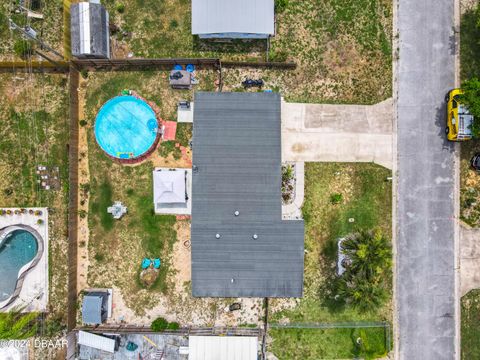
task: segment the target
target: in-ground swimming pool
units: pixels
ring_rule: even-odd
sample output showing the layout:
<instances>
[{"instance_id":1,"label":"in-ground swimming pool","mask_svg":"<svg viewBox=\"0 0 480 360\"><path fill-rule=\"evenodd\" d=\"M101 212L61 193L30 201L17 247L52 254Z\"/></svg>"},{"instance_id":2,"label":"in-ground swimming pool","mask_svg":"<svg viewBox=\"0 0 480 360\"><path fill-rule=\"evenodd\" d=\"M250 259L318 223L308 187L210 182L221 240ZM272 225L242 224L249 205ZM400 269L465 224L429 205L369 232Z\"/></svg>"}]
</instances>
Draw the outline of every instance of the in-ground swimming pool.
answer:
<instances>
[{"instance_id":1,"label":"in-ground swimming pool","mask_svg":"<svg viewBox=\"0 0 480 360\"><path fill-rule=\"evenodd\" d=\"M8 232L4 238L0 240L0 267L1 271L0 282L0 303L8 299L14 293L21 268L32 261L38 253L38 245L37 240L33 234L26 230L21 229L17 229L10 232Z\"/></svg>"},{"instance_id":2,"label":"in-ground swimming pool","mask_svg":"<svg viewBox=\"0 0 480 360\"><path fill-rule=\"evenodd\" d=\"M102 149L110 156L120 160L135 159L147 154L154 149L158 139L158 123L154 111L145 101L132 96L119 96L110 100L104 104L97 115L95 123L95 134L97 142Z\"/></svg>"}]
</instances>

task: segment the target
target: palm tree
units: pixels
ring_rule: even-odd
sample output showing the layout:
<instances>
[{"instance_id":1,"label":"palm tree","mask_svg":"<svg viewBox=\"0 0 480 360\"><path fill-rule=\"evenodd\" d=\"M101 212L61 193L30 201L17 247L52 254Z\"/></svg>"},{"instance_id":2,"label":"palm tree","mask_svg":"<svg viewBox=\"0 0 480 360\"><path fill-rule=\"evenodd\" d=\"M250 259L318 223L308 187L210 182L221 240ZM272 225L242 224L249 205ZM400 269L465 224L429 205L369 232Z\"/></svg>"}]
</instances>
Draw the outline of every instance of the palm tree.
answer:
<instances>
[{"instance_id":1,"label":"palm tree","mask_svg":"<svg viewBox=\"0 0 480 360\"><path fill-rule=\"evenodd\" d=\"M372 281L389 273L392 265L392 252L390 242L380 231L362 231L347 237L342 243L343 254L351 261L347 271L356 277L360 277L365 280Z\"/></svg>"},{"instance_id":2,"label":"palm tree","mask_svg":"<svg viewBox=\"0 0 480 360\"><path fill-rule=\"evenodd\" d=\"M384 286L377 283L372 283L362 279L354 279L339 281L337 288L337 295L347 303L350 304L363 312L371 311L381 306L387 297L387 292Z\"/></svg>"},{"instance_id":3,"label":"palm tree","mask_svg":"<svg viewBox=\"0 0 480 360\"><path fill-rule=\"evenodd\" d=\"M37 325L36 320L39 314L34 312L30 313L22 313L23 308L14 308L10 312L0 313L0 339L26 339L36 335L37 331Z\"/></svg>"},{"instance_id":4,"label":"palm tree","mask_svg":"<svg viewBox=\"0 0 480 360\"><path fill-rule=\"evenodd\" d=\"M348 262L346 270L337 281L336 288L336 294L347 303L351 304L356 307L361 311L370 311L381 305L385 300L388 293L386 288L391 275L392 255L391 246L389 240L378 231L362 231L346 237L341 244L342 250Z\"/></svg>"}]
</instances>

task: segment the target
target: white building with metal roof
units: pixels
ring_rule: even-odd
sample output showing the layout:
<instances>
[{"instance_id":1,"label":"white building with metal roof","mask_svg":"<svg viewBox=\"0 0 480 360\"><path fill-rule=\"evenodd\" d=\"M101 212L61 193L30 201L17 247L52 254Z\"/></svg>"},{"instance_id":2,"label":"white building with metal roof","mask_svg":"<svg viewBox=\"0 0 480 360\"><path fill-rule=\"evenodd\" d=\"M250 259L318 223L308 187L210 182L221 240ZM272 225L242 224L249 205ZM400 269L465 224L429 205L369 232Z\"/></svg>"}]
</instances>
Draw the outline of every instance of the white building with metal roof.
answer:
<instances>
[{"instance_id":1,"label":"white building with metal roof","mask_svg":"<svg viewBox=\"0 0 480 360\"><path fill-rule=\"evenodd\" d=\"M274 0L245 0L241 1L233 0L192 0L192 34L197 35L201 38L231 38L258 39L267 38L275 34L274 7Z\"/></svg>"},{"instance_id":2,"label":"white building with metal roof","mask_svg":"<svg viewBox=\"0 0 480 360\"><path fill-rule=\"evenodd\" d=\"M256 337L240 336L190 336L189 339L188 360L258 360L258 340Z\"/></svg>"}]
</instances>

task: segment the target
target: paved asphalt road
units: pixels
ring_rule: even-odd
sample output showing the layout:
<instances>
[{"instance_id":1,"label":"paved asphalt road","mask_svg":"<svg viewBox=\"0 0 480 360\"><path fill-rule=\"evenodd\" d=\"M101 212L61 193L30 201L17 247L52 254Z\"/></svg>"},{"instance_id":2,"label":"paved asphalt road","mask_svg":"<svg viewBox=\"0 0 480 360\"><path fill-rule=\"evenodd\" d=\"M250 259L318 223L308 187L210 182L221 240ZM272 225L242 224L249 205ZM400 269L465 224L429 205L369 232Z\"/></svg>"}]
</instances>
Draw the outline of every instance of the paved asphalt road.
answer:
<instances>
[{"instance_id":1,"label":"paved asphalt road","mask_svg":"<svg viewBox=\"0 0 480 360\"><path fill-rule=\"evenodd\" d=\"M396 286L398 325L398 360L428 360L455 359L455 301L454 246L455 226L453 218L455 212L454 199L455 178L454 171L454 146L445 140L445 107L444 98L447 91L454 87L455 78L454 13L454 0L398 0L399 59L397 71L398 107L398 150L397 164L398 168L397 233L397 282Z\"/></svg>"}]
</instances>

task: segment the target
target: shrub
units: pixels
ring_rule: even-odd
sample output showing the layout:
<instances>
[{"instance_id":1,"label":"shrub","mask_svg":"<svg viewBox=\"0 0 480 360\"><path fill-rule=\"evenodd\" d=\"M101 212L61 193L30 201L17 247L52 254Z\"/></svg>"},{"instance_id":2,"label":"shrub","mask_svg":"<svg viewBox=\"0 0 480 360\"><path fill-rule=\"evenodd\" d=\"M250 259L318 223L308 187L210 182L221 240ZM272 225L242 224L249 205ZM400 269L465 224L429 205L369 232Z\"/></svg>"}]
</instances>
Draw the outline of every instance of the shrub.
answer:
<instances>
[{"instance_id":1,"label":"shrub","mask_svg":"<svg viewBox=\"0 0 480 360\"><path fill-rule=\"evenodd\" d=\"M277 13L281 13L285 11L289 4L289 0L275 0L275 12Z\"/></svg>"},{"instance_id":2,"label":"shrub","mask_svg":"<svg viewBox=\"0 0 480 360\"><path fill-rule=\"evenodd\" d=\"M178 330L180 327L179 323L175 322L171 322L167 325L167 329L172 330Z\"/></svg>"},{"instance_id":3,"label":"shrub","mask_svg":"<svg viewBox=\"0 0 480 360\"><path fill-rule=\"evenodd\" d=\"M123 14L125 10L125 5L123 4L118 4L116 7L116 11L121 14Z\"/></svg>"},{"instance_id":4,"label":"shrub","mask_svg":"<svg viewBox=\"0 0 480 360\"><path fill-rule=\"evenodd\" d=\"M100 253L96 253L94 257L97 262L101 262L104 261L105 257L104 255Z\"/></svg>"},{"instance_id":5,"label":"shrub","mask_svg":"<svg viewBox=\"0 0 480 360\"><path fill-rule=\"evenodd\" d=\"M153 321L151 325L151 329L154 331L162 331L168 328L169 324L169 322L165 319L161 317L159 317Z\"/></svg>"},{"instance_id":6,"label":"shrub","mask_svg":"<svg viewBox=\"0 0 480 360\"><path fill-rule=\"evenodd\" d=\"M80 119L79 125L83 127L87 125L88 123L86 120L82 119L81 121Z\"/></svg>"},{"instance_id":7,"label":"shrub","mask_svg":"<svg viewBox=\"0 0 480 360\"><path fill-rule=\"evenodd\" d=\"M15 41L14 47L14 51L16 55L22 58L24 58L28 57L32 55L32 43L26 40L22 39Z\"/></svg>"},{"instance_id":8,"label":"shrub","mask_svg":"<svg viewBox=\"0 0 480 360\"><path fill-rule=\"evenodd\" d=\"M269 53L269 61L274 62L286 62L288 58L288 54L286 51L274 50Z\"/></svg>"},{"instance_id":9,"label":"shrub","mask_svg":"<svg viewBox=\"0 0 480 360\"><path fill-rule=\"evenodd\" d=\"M178 26L178 21L174 19L170 21L170 29L176 29Z\"/></svg>"},{"instance_id":10,"label":"shrub","mask_svg":"<svg viewBox=\"0 0 480 360\"><path fill-rule=\"evenodd\" d=\"M471 128L473 136L477 138L480 137L480 80L475 77L463 82L462 87L464 93L461 97L461 101L467 106L470 112L474 117L474 121Z\"/></svg>"},{"instance_id":11,"label":"shrub","mask_svg":"<svg viewBox=\"0 0 480 360\"><path fill-rule=\"evenodd\" d=\"M88 70L84 69L83 68L80 72L80 76L81 75L83 79L87 79L88 77Z\"/></svg>"},{"instance_id":12,"label":"shrub","mask_svg":"<svg viewBox=\"0 0 480 360\"><path fill-rule=\"evenodd\" d=\"M343 199L343 195L339 193L335 193L330 195L330 202L335 205L341 203Z\"/></svg>"}]
</instances>

